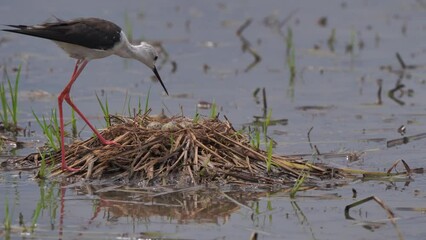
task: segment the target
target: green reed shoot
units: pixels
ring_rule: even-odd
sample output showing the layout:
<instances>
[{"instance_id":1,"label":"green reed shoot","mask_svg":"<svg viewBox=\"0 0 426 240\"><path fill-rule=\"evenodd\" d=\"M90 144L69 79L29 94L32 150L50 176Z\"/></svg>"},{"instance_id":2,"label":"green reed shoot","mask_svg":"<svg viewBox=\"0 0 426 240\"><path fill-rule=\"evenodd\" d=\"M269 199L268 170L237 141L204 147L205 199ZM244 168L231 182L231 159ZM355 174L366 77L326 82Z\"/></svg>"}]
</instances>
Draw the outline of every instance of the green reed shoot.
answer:
<instances>
[{"instance_id":1,"label":"green reed shoot","mask_svg":"<svg viewBox=\"0 0 426 240\"><path fill-rule=\"evenodd\" d=\"M293 100L295 93L295 81L296 73L295 60L295 56L294 49L292 49L291 52L290 56L288 56L288 65L290 74L289 83L288 82L289 87L288 88L287 93Z\"/></svg>"},{"instance_id":2,"label":"green reed shoot","mask_svg":"<svg viewBox=\"0 0 426 240\"><path fill-rule=\"evenodd\" d=\"M0 97L1 105L3 110L1 114L0 113L0 118L4 124L5 128L9 130L14 127L16 128L18 121L18 93L19 83L21 72L21 65L19 65L15 79L15 83L12 87L12 81L6 71L5 72L6 77L9 90L10 104L7 100L6 94L7 96L6 90L4 84L0 84ZM9 122L9 113L11 117L11 122ZM13 124L12 126L9 124Z\"/></svg>"},{"instance_id":3,"label":"green reed shoot","mask_svg":"<svg viewBox=\"0 0 426 240\"><path fill-rule=\"evenodd\" d=\"M259 149L260 145L260 131L258 127L257 126L254 130L254 132L249 135L251 135L250 142L252 146L253 147L257 149Z\"/></svg>"},{"instance_id":4,"label":"green reed shoot","mask_svg":"<svg viewBox=\"0 0 426 240\"><path fill-rule=\"evenodd\" d=\"M75 114L75 112L73 108L71 108L71 128L72 136L75 138L77 138L78 134L77 125L77 120Z\"/></svg>"},{"instance_id":5,"label":"green reed shoot","mask_svg":"<svg viewBox=\"0 0 426 240\"><path fill-rule=\"evenodd\" d=\"M16 86L12 87L11 81L9 77L7 77L9 88L10 95L12 103L12 109L10 110L11 112L13 123L16 127L17 126L18 120L18 89L21 71L21 65L19 65L17 73L15 80L15 85Z\"/></svg>"},{"instance_id":6,"label":"green reed shoot","mask_svg":"<svg viewBox=\"0 0 426 240\"><path fill-rule=\"evenodd\" d=\"M125 32L127 33L126 36L130 42L131 41L133 40L133 28L132 23L127 12L125 14Z\"/></svg>"},{"instance_id":7,"label":"green reed shoot","mask_svg":"<svg viewBox=\"0 0 426 240\"><path fill-rule=\"evenodd\" d=\"M8 197L6 197L5 202L5 207L4 205L5 209L4 218L3 225L4 223L4 229L7 231L11 230L11 214L9 208L9 201Z\"/></svg>"},{"instance_id":8,"label":"green reed shoot","mask_svg":"<svg viewBox=\"0 0 426 240\"><path fill-rule=\"evenodd\" d=\"M265 119L265 120L264 124L266 128L267 127L270 125L272 117L272 109L269 109L268 113Z\"/></svg>"},{"instance_id":9,"label":"green reed shoot","mask_svg":"<svg viewBox=\"0 0 426 240\"><path fill-rule=\"evenodd\" d=\"M263 123L263 132L265 139L265 143L267 139L267 131L269 126L270 126L272 115L272 109L269 109L268 113Z\"/></svg>"},{"instance_id":10,"label":"green reed shoot","mask_svg":"<svg viewBox=\"0 0 426 240\"><path fill-rule=\"evenodd\" d=\"M111 126L110 117L108 101L107 97L105 95L105 104L103 104L96 92L96 97L99 104L103 113L107 128Z\"/></svg>"},{"instance_id":11,"label":"green reed shoot","mask_svg":"<svg viewBox=\"0 0 426 240\"><path fill-rule=\"evenodd\" d=\"M128 116L132 116L132 112L131 101L131 96L129 96L127 104L127 108ZM132 110L135 111L135 109Z\"/></svg>"},{"instance_id":12,"label":"green reed shoot","mask_svg":"<svg viewBox=\"0 0 426 240\"><path fill-rule=\"evenodd\" d=\"M267 172L271 172L270 171L272 167L272 159L273 145L274 145L272 140L270 140L268 145L267 152L267 160L266 162Z\"/></svg>"},{"instance_id":13,"label":"green reed shoot","mask_svg":"<svg viewBox=\"0 0 426 240\"><path fill-rule=\"evenodd\" d=\"M52 109L51 115L49 120L47 121L44 115L43 115L41 121L38 117L34 111L34 109L32 112L38 124L42 130L44 135L46 136L48 140L47 143L50 148L56 151L59 150L60 139L59 124L57 118L56 110Z\"/></svg>"},{"instance_id":14,"label":"green reed shoot","mask_svg":"<svg viewBox=\"0 0 426 240\"><path fill-rule=\"evenodd\" d=\"M336 30L337 29L333 28L329 37L327 41L328 46L330 50L330 51L334 52L334 46L336 42Z\"/></svg>"},{"instance_id":15,"label":"green reed shoot","mask_svg":"<svg viewBox=\"0 0 426 240\"><path fill-rule=\"evenodd\" d=\"M303 184L305 180L306 176L305 172L304 174L303 172L298 178L295 183L290 192L290 198L293 199L295 198L296 194L300 189L300 188Z\"/></svg>"},{"instance_id":16,"label":"green reed shoot","mask_svg":"<svg viewBox=\"0 0 426 240\"><path fill-rule=\"evenodd\" d=\"M353 30L351 32L351 38L350 45L354 47L353 48L355 47L356 43L356 32L357 31Z\"/></svg>"},{"instance_id":17,"label":"green reed shoot","mask_svg":"<svg viewBox=\"0 0 426 240\"><path fill-rule=\"evenodd\" d=\"M51 116L50 120L51 124L51 130L53 134L57 141L59 147L60 144L60 140L61 138L60 135L60 126L57 115L56 110L57 109L52 109L51 112ZM66 123L65 126L67 125Z\"/></svg>"},{"instance_id":18,"label":"green reed shoot","mask_svg":"<svg viewBox=\"0 0 426 240\"><path fill-rule=\"evenodd\" d=\"M295 80L294 79L296 75L296 70L295 55L295 51L294 47L293 47L290 52L290 54L288 58L288 63L290 74L290 79L291 79Z\"/></svg>"},{"instance_id":19,"label":"green reed shoot","mask_svg":"<svg viewBox=\"0 0 426 240\"><path fill-rule=\"evenodd\" d=\"M356 43L356 31L354 30L351 31L350 41L346 46L346 53L349 53L351 56L352 59L354 56L355 47Z\"/></svg>"},{"instance_id":20,"label":"green reed shoot","mask_svg":"<svg viewBox=\"0 0 426 240\"><path fill-rule=\"evenodd\" d=\"M291 27L289 27L287 31L287 35L285 40L286 42L286 55L289 56L291 49L295 48L294 47L293 40L293 33Z\"/></svg>"},{"instance_id":21,"label":"green reed shoot","mask_svg":"<svg viewBox=\"0 0 426 240\"><path fill-rule=\"evenodd\" d=\"M124 102L123 107L121 111L121 115L124 115L125 113L125 109L127 105L127 107L129 112L130 99L130 95L129 97L128 91L126 91ZM130 115L130 112L129 113Z\"/></svg>"},{"instance_id":22,"label":"green reed shoot","mask_svg":"<svg viewBox=\"0 0 426 240\"><path fill-rule=\"evenodd\" d=\"M47 175L46 172L46 162L45 155L41 152L40 151L41 161L40 168L38 173L38 177L42 179L45 179Z\"/></svg>"},{"instance_id":23,"label":"green reed shoot","mask_svg":"<svg viewBox=\"0 0 426 240\"><path fill-rule=\"evenodd\" d=\"M51 169L47 167L46 160L46 158L44 152L39 151L39 154L41 157L40 167L36 177L43 180L47 178L48 173Z\"/></svg>"},{"instance_id":24,"label":"green reed shoot","mask_svg":"<svg viewBox=\"0 0 426 240\"><path fill-rule=\"evenodd\" d=\"M149 87L147 95L145 101L145 105L144 114L148 112L149 110L149 102L151 87Z\"/></svg>"},{"instance_id":25,"label":"green reed shoot","mask_svg":"<svg viewBox=\"0 0 426 240\"><path fill-rule=\"evenodd\" d=\"M133 113L133 117L134 116L135 116L143 114L142 105L142 101L141 96L138 96L137 109L133 108L133 112L134 113L129 112L129 116L132 116ZM129 103L129 111L130 109L130 101ZM146 112L147 111L143 112L146 113ZM145 108L147 107L146 105Z\"/></svg>"},{"instance_id":26,"label":"green reed shoot","mask_svg":"<svg viewBox=\"0 0 426 240\"><path fill-rule=\"evenodd\" d=\"M213 119L217 117L217 104L216 104L214 99L211 106L210 117L211 118Z\"/></svg>"},{"instance_id":27,"label":"green reed shoot","mask_svg":"<svg viewBox=\"0 0 426 240\"><path fill-rule=\"evenodd\" d=\"M287 32L286 41L286 59L290 74L289 85L288 93L293 99L294 95L294 89L296 73L296 67L295 52L295 48L293 38L293 33L291 28L289 27Z\"/></svg>"},{"instance_id":28,"label":"green reed shoot","mask_svg":"<svg viewBox=\"0 0 426 240\"><path fill-rule=\"evenodd\" d=\"M175 143L175 138L172 132L169 137L170 142L170 146L173 148L173 147Z\"/></svg>"},{"instance_id":29,"label":"green reed shoot","mask_svg":"<svg viewBox=\"0 0 426 240\"><path fill-rule=\"evenodd\" d=\"M135 109L133 109L133 113L132 114L131 101L132 100L130 95L129 95L128 91L126 91L125 98L122 110L122 113L120 114L124 115L125 114L125 110L127 107L127 114L129 117L134 115L135 113Z\"/></svg>"},{"instance_id":30,"label":"green reed shoot","mask_svg":"<svg viewBox=\"0 0 426 240\"><path fill-rule=\"evenodd\" d=\"M142 112L142 103L141 98L142 97L138 96L138 106L136 115L140 115Z\"/></svg>"},{"instance_id":31,"label":"green reed shoot","mask_svg":"<svg viewBox=\"0 0 426 240\"><path fill-rule=\"evenodd\" d=\"M10 128L9 127L9 121L8 117L9 117L8 109L9 109L8 105L4 83L0 84L0 98L2 109L2 111L0 115L0 119L3 123L6 129Z\"/></svg>"},{"instance_id":32,"label":"green reed shoot","mask_svg":"<svg viewBox=\"0 0 426 240\"><path fill-rule=\"evenodd\" d=\"M197 106L196 109L193 120L193 123L198 123L198 122L200 119L200 115L198 110L199 110Z\"/></svg>"}]
</instances>

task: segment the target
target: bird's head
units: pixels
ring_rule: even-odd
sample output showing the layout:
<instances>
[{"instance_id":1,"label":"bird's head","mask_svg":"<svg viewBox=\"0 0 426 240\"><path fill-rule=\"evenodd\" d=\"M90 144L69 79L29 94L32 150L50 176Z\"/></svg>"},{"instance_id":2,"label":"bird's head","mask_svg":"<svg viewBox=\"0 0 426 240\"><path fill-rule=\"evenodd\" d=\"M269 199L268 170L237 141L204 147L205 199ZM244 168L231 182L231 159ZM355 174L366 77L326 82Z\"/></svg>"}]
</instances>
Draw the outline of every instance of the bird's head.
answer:
<instances>
[{"instance_id":1,"label":"bird's head","mask_svg":"<svg viewBox=\"0 0 426 240\"><path fill-rule=\"evenodd\" d=\"M155 63L158 57L158 55L156 49L151 45L145 42L141 42L141 44L135 46L135 58L146 65L151 69L155 67Z\"/></svg>"},{"instance_id":2,"label":"bird's head","mask_svg":"<svg viewBox=\"0 0 426 240\"><path fill-rule=\"evenodd\" d=\"M155 75L160 82L163 88L167 94L168 96L168 92L165 86L162 81L155 65L158 55L156 49L151 45L145 42L141 42L141 44L136 46L135 47L135 59L141 62L147 66L152 69Z\"/></svg>"}]
</instances>

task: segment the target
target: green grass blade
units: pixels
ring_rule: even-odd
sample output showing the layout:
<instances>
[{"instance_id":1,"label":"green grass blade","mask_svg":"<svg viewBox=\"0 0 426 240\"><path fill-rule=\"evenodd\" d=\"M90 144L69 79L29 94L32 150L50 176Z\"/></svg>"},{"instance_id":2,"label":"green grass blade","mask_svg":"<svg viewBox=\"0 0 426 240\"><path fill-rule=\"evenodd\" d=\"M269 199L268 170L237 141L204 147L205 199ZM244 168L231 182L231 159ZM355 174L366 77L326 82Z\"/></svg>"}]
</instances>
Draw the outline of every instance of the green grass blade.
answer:
<instances>
[{"instance_id":1,"label":"green grass blade","mask_svg":"<svg viewBox=\"0 0 426 240\"><path fill-rule=\"evenodd\" d=\"M48 124L44 116L43 115L42 120L40 120L34 111L33 109L32 111L33 115L35 118L38 124L42 130L44 135L45 135L48 140L47 143L49 147L56 151L59 150L60 136L57 130L57 126L52 126ZM51 124L58 125L57 120L51 119L50 122ZM56 119L56 113L52 109L52 113ZM56 136L56 140L55 142L55 138ZM54 129L51 128L53 127Z\"/></svg>"},{"instance_id":2,"label":"green grass blade","mask_svg":"<svg viewBox=\"0 0 426 240\"><path fill-rule=\"evenodd\" d=\"M193 119L193 123L198 123L198 122L200 118L199 110L197 106L196 109L195 114Z\"/></svg>"},{"instance_id":3,"label":"green grass blade","mask_svg":"<svg viewBox=\"0 0 426 240\"><path fill-rule=\"evenodd\" d=\"M127 12L125 14L125 30L127 37L131 43L132 39L133 41L133 28L132 23Z\"/></svg>"},{"instance_id":4,"label":"green grass blade","mask_svg":"<svg viewBox=\"0 0 426 240\"><path fill-rule=\"evenodd\" d=\"M1 83L0 86L0 98L2 109L2 113L0 116L2 121L5 128L8 129L8 122L9 124L8 115L8 105L6 95L5 86L4 88L4 83Z\"/></svg>"},{"instance_id":5,"label":"green grass blade","mask_svg":"<svg viewBox=\"0 0 426 240\"><path fill-rule=\"evenodd\" d=\"M142 107L141 98L139 95L138 100L138 110L136 115L140 115L142 111Z\"/></svg>"},{"instance_id":6,"label":"green grass blade","mask_svg":"<svg viewBox=\"0 0 426 240\"><path fill-rule=\"evenodd\" d=\"M9 201L8 197L6 197L4 205L5 209L4 218L3 225L4 223L4 229L8 231L11 230L11 218L9 208Z\"/></svg>"},{"instance_id":7,"label":"green grass blade","mask_svg":"<svg viewBox=\"0 0 426 240\"><path fill-rule=\"evenodd\" d=\"M125 113L126 106L128 105L129 99L128 100L129 96L128 91L126 91L125 96L124 103L121 111L121 115L124 115Z\"/></svg>"},{"instance_id":8,"label":"green grass blade","mask_svg":"<svg viewBox=\"0 0 426 240\"><path fill-rule=\"evenodd\" d=\"M12 86L10 79L8 79L9 89L12 103L12 107L11 112L13 122L15 126L17 125L18 121L18 93L19 83L21 72L21 65L19 65L17 72L17 74L15 80L15 85L13 89Z\"/></svg>"},{"instance_id":9,"label":"green grass blade","mask_svg":"<svg viewBox=\"0 0 426 240\"><path fill-rule=\"evenodd\" d=\"M272 163L272 158L273 146L273 142L274 141L270 140L268 145L267 154L267 163L266 161L267 167L267 172L270 172L271 171Z\"/></svg>"},{"instance_id":10,"label":"green grass blade","mask_svg":"<svg viewBox=\"0 0 426 240\"><path fill-rule=\"evenodd\" d=\"M41 179L45 179L47 175L46 172L46 161L45 156L44 154L40 152L41 160L40 168L38 173L38 177Z\"/></svg>"},{"instance_id":11,"label":"green grass blade","mask_svg":"<svg viewBox=\"0 0 426 240\"><path fill-rule=\"evenodd\" d=\"M60 134L60 128L58 120L57 115L56 109L52 109L51 111L50 124L51 126L50 131L54 138L56 138L55 146L55 150L57 150L59 149L60 141L61 141Z\"/></svg>"},{"instance_id":12,"label":"green grass blade","mask_svg":"<svg viewBox=\"0 0 426 240\"><path fill-rule=\"evenodd\" d=\"M73 109L71 109L71 122L72 136L75 138L77 138L78 134L77 127L77 120L75 114L75 110ZM56 115L55 113L55 117L56 119Z\"/></svg>"},{"instance_id":13,"label":"green grass blade","mask_svg":"<svg viewBox=\"0 0 426 240\"><path fill-rule=\"evenodd\" d=\"M145 108L144 113L147 113L149 110L149 103L150 93L151 87L149 87L146 99L145 100Z\"/></svg>"},{"instance_id":14,"label":"green grass blade","mask_svg":"<svg viewBox=\"0 0 426 240\"><path fill-rule=\"evenodd\" d=\"M131 108L131 96L129 96L129 100L127 104L128 116L130 117L132 115Z\"/></svg>"},{"instance_id":15,"label":"green grass blade","mask_svg":"<svg viewBox=\"0 0 426 240\"><path fill-rule=\"evenodd\" d=\"M296 195L296 194L299 190L302 185L303 184L306 177L306 174L304 173L302 173L297 180L294 185L290 192L290 198L294 199Z\"/></svg>"},{"instance_id":16,"label":"green grass blade","mask_svg":"<svg viewBox=\"0 0 426 240\"><path fill-rule=\"evenodd\" d=\"M104 105L97 94L96 93L96 97L99 104L103 113L105 121L106 121L106 126L109 127L110 127L110 120L108 101L107 96L105 99L105 103Z\"/></svg>"},{"instance_id":17,"label":"green grass blade","mask_svg":"<svg viewBox=\"0 0 426 240\"><path fill-rule=\"evenodd\" d=\"M211 118L213 119L217 117L217 106L215 101L214 99L211 106L210 117Z\"/></svg>"}]
</instances>

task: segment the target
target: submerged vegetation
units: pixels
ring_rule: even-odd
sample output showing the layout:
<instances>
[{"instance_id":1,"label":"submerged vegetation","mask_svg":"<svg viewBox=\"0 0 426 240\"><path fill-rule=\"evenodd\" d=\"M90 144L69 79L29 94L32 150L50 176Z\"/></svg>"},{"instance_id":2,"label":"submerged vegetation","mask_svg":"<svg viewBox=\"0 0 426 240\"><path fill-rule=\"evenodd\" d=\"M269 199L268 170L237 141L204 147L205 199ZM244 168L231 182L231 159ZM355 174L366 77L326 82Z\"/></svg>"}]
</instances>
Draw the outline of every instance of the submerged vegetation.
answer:
<instances>
[{"instance_id":1,"label":"submerged vegetation","mask_svg":"<svg viewBox=\"0 0 426 240\"><path fill-rule=\"evenodd\" d=\"M12 220L11 214L9 208L9 201L8 197L6 197L4 203L4 207L5 211L4 214L3 225L5 230L8 231L11 229L11 218Z\"/></svg>"}]
</instances>

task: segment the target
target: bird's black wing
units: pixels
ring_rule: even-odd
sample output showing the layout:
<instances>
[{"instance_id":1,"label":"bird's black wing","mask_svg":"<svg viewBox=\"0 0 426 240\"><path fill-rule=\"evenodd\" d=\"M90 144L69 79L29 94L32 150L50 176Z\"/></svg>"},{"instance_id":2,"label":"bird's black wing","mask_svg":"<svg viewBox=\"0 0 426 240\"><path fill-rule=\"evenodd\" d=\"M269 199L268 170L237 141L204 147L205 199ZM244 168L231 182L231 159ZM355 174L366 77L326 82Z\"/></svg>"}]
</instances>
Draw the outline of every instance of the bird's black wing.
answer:
<instances>
[{"instance_id":1,"label":"bird's black wing","mask_svg":"<svg viewBox=\"0 0 426 240\"><path fill-rule=\"evenodd\" d=\"M47 39L62 42L78 45L94 49L104 50L112 48L116 43L120 41L121 35L121 28L115 24L106 20L95 18L81 18L68 21L59 20L53 23L46 23L39 25L30 26L22 25L6 25L16 29L2 29L5 31L23 34Z\"/></svg>"}]
</instances>

